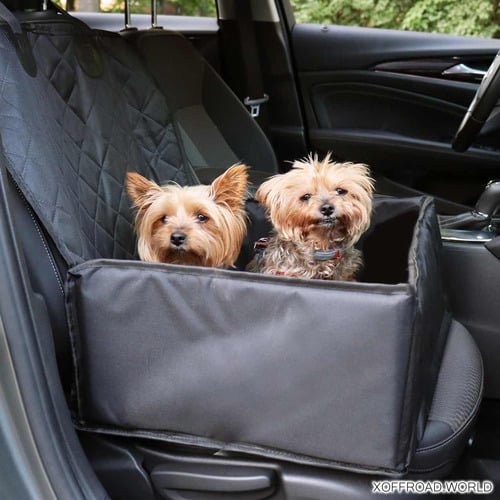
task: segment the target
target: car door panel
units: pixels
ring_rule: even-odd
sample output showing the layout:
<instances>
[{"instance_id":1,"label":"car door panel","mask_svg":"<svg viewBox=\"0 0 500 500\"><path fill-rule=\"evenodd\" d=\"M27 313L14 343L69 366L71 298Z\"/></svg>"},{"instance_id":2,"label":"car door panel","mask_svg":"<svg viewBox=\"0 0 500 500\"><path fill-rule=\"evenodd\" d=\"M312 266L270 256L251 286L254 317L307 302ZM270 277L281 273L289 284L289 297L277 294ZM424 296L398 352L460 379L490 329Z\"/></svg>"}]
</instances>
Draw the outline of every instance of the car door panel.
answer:
<instances>
[{"instance_id":1,"label":"car door panel","mask_svg":"<svg viewBox=\"0 0 500 500\"><path fill-rule=\"evenodd\" d=\"M500 164L500 150L490 146L494 141L486 141L464 154L451 150L451 141L474 95L481 77L500 48L499 40L364 28L296 24L291 35L311 150L332 151L341 159L366 162L377 172L410 187L459 203L472 205L488 179L496 177Z\"/></svg>"},{"instance_id":2,"label":"car door panel","mask_svg":"<svg viewBox=\"0 0 500 500\"><path fill-rule=\"evenodd\" d=\"M293 38L295 59L299 69L303 71L313 71L339 69L365 69L385 61L404 60L427 57L454 57L459 55L472 57L494 55L500 48L500 40L405 31L343 26L334 26L297 23L293 29Z\"/></svg>"}]
</instances>

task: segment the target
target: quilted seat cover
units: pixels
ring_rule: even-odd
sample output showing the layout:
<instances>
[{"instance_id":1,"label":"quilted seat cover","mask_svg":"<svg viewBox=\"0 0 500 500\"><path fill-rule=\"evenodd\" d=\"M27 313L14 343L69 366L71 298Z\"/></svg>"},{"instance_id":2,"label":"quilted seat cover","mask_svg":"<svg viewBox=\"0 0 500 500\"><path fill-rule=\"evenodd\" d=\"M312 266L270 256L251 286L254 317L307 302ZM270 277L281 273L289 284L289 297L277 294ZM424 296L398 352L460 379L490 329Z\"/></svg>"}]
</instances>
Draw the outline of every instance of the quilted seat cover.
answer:
<instances>
[{"instance_id":1,"label":"quilted seat cover","mask_svg":"<svg viewBox=\"0 0 500 500\"><path fill-rule=\"evenodd\" d=\"M123 259L135 257L135 242L132 211L125 190L124 180L127 171L137 171L158 182L171 181L183 184L196 182L195 175L184 167L175 133L164 97L158 90L131 46L118 35L92 30L72 18L62 18L56 23L33 22L24 26L37 64L36 76L32 77L24 70L7 36L0 37L0 126L2 142L0 153L14 179L50 234L69 265L100 257Z\"/></svg>"}]
</instances>

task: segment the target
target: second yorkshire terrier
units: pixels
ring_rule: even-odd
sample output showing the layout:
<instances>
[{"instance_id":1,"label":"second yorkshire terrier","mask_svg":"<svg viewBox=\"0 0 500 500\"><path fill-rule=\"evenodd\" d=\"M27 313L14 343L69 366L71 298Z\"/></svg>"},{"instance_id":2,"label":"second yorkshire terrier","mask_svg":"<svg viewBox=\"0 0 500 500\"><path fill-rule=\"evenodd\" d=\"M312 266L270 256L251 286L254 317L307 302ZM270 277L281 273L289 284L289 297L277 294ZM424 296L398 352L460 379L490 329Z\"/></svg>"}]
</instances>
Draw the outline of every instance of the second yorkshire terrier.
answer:
<instances>
[{"instance_id":1,"label":"second yorkshire terrier","mask_svg":"<svg viewBox=\"0 0 500 500\"><path fill-rule=\"evenodd\" d=\"M201 185L181 187L175 184L160 186L137 173L127 173L127 191L137 211L136 224L139 257L144 261L224 268L232 267L238 256L246 231L245 201L248 179L247 166L240 164L231 167L209 185Z\"/></svg>"},{"instance_id":2,"label":"second yorkshire terrier","mask_svg":"<svg viewBox=\"0 0 500 500\"><path fill-rule=\"evenodd\" d=\"M259 241L262 248L257 247L257 253L247 270L269 274L318 279L350 281L354 279L362 264L362 252L353 247L370 224L372 205L373 181L370 177L368 168L365 164L345 163L334 163L328 154L323 161L312 155L305 160L295 161L291 170L273 177L262 184L256 194L256 199L266 208L273 227L273 233L267 241Z\"/></svg>"}]
</instances>

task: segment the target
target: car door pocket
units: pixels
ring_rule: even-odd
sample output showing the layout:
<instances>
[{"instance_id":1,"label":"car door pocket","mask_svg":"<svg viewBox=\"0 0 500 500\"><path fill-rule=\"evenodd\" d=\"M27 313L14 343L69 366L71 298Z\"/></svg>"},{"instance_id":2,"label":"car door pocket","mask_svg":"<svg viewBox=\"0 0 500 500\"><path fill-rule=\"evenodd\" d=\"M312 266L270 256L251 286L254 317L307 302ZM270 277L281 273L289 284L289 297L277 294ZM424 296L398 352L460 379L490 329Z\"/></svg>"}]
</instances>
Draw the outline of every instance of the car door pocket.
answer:
<instances>
[{"instance_id":1,"label":"car door pocket","mask_svg":"<svg viewBox=\"0 0 500 500\"><path fill-rule=\"evenodd\" d=\"M377 203L373 226L364 243L366 267L364 282L335 282L268 276L244 272L133 261L92 260L69 270L67 308L72 338L76 383L75 422L80 429L157 439L189 446L222 450L321 466L394 475L405 473L415 444L417 415L430 400L444 340L440 339L446 319L439 281L439 233L432 203L427 197L401 200L390 199Z\"/></svg>"},{"instance_id":2,"label":"car door pocket","mask_svg":"<svg viewBox=\"0 0 500 500\"><path fill-rule=\"evenodd\" d=\"M412 138L449 144L460 122L464 112L462 107L435 98L393 88L389 86L352 82L320 84L311 89L311 100L319 128L328 130L343 129L357 129L363 131L382 132Z\"/></svg>"}]
</instances>

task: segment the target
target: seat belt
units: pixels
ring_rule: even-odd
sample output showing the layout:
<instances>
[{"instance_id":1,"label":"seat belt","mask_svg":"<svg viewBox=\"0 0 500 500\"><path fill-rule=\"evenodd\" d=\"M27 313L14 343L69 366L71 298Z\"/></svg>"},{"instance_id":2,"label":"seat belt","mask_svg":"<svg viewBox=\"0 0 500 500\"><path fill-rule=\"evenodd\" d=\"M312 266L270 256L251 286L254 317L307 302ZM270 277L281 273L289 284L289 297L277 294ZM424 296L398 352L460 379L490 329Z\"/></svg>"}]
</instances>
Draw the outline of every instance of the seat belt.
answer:
<instances>
[{"instance_id":1,"label":"seat belt","mask_svg":"<svg viewBox=\"0 0 500 500\"><path fill-rule=\"evenodd\" d=\"M258 123L267 136L269 132L269 118L268 111L264 105L269 101L269 96L264 92L264 88L261 67L259 57L254 23L252 13L251 0L235 0L233 4L234 6L235 19L240 40L240 44L243 69L244 91L246 95L243 102L249 109L250 114Z\"/></svg>"}]
</instances>

